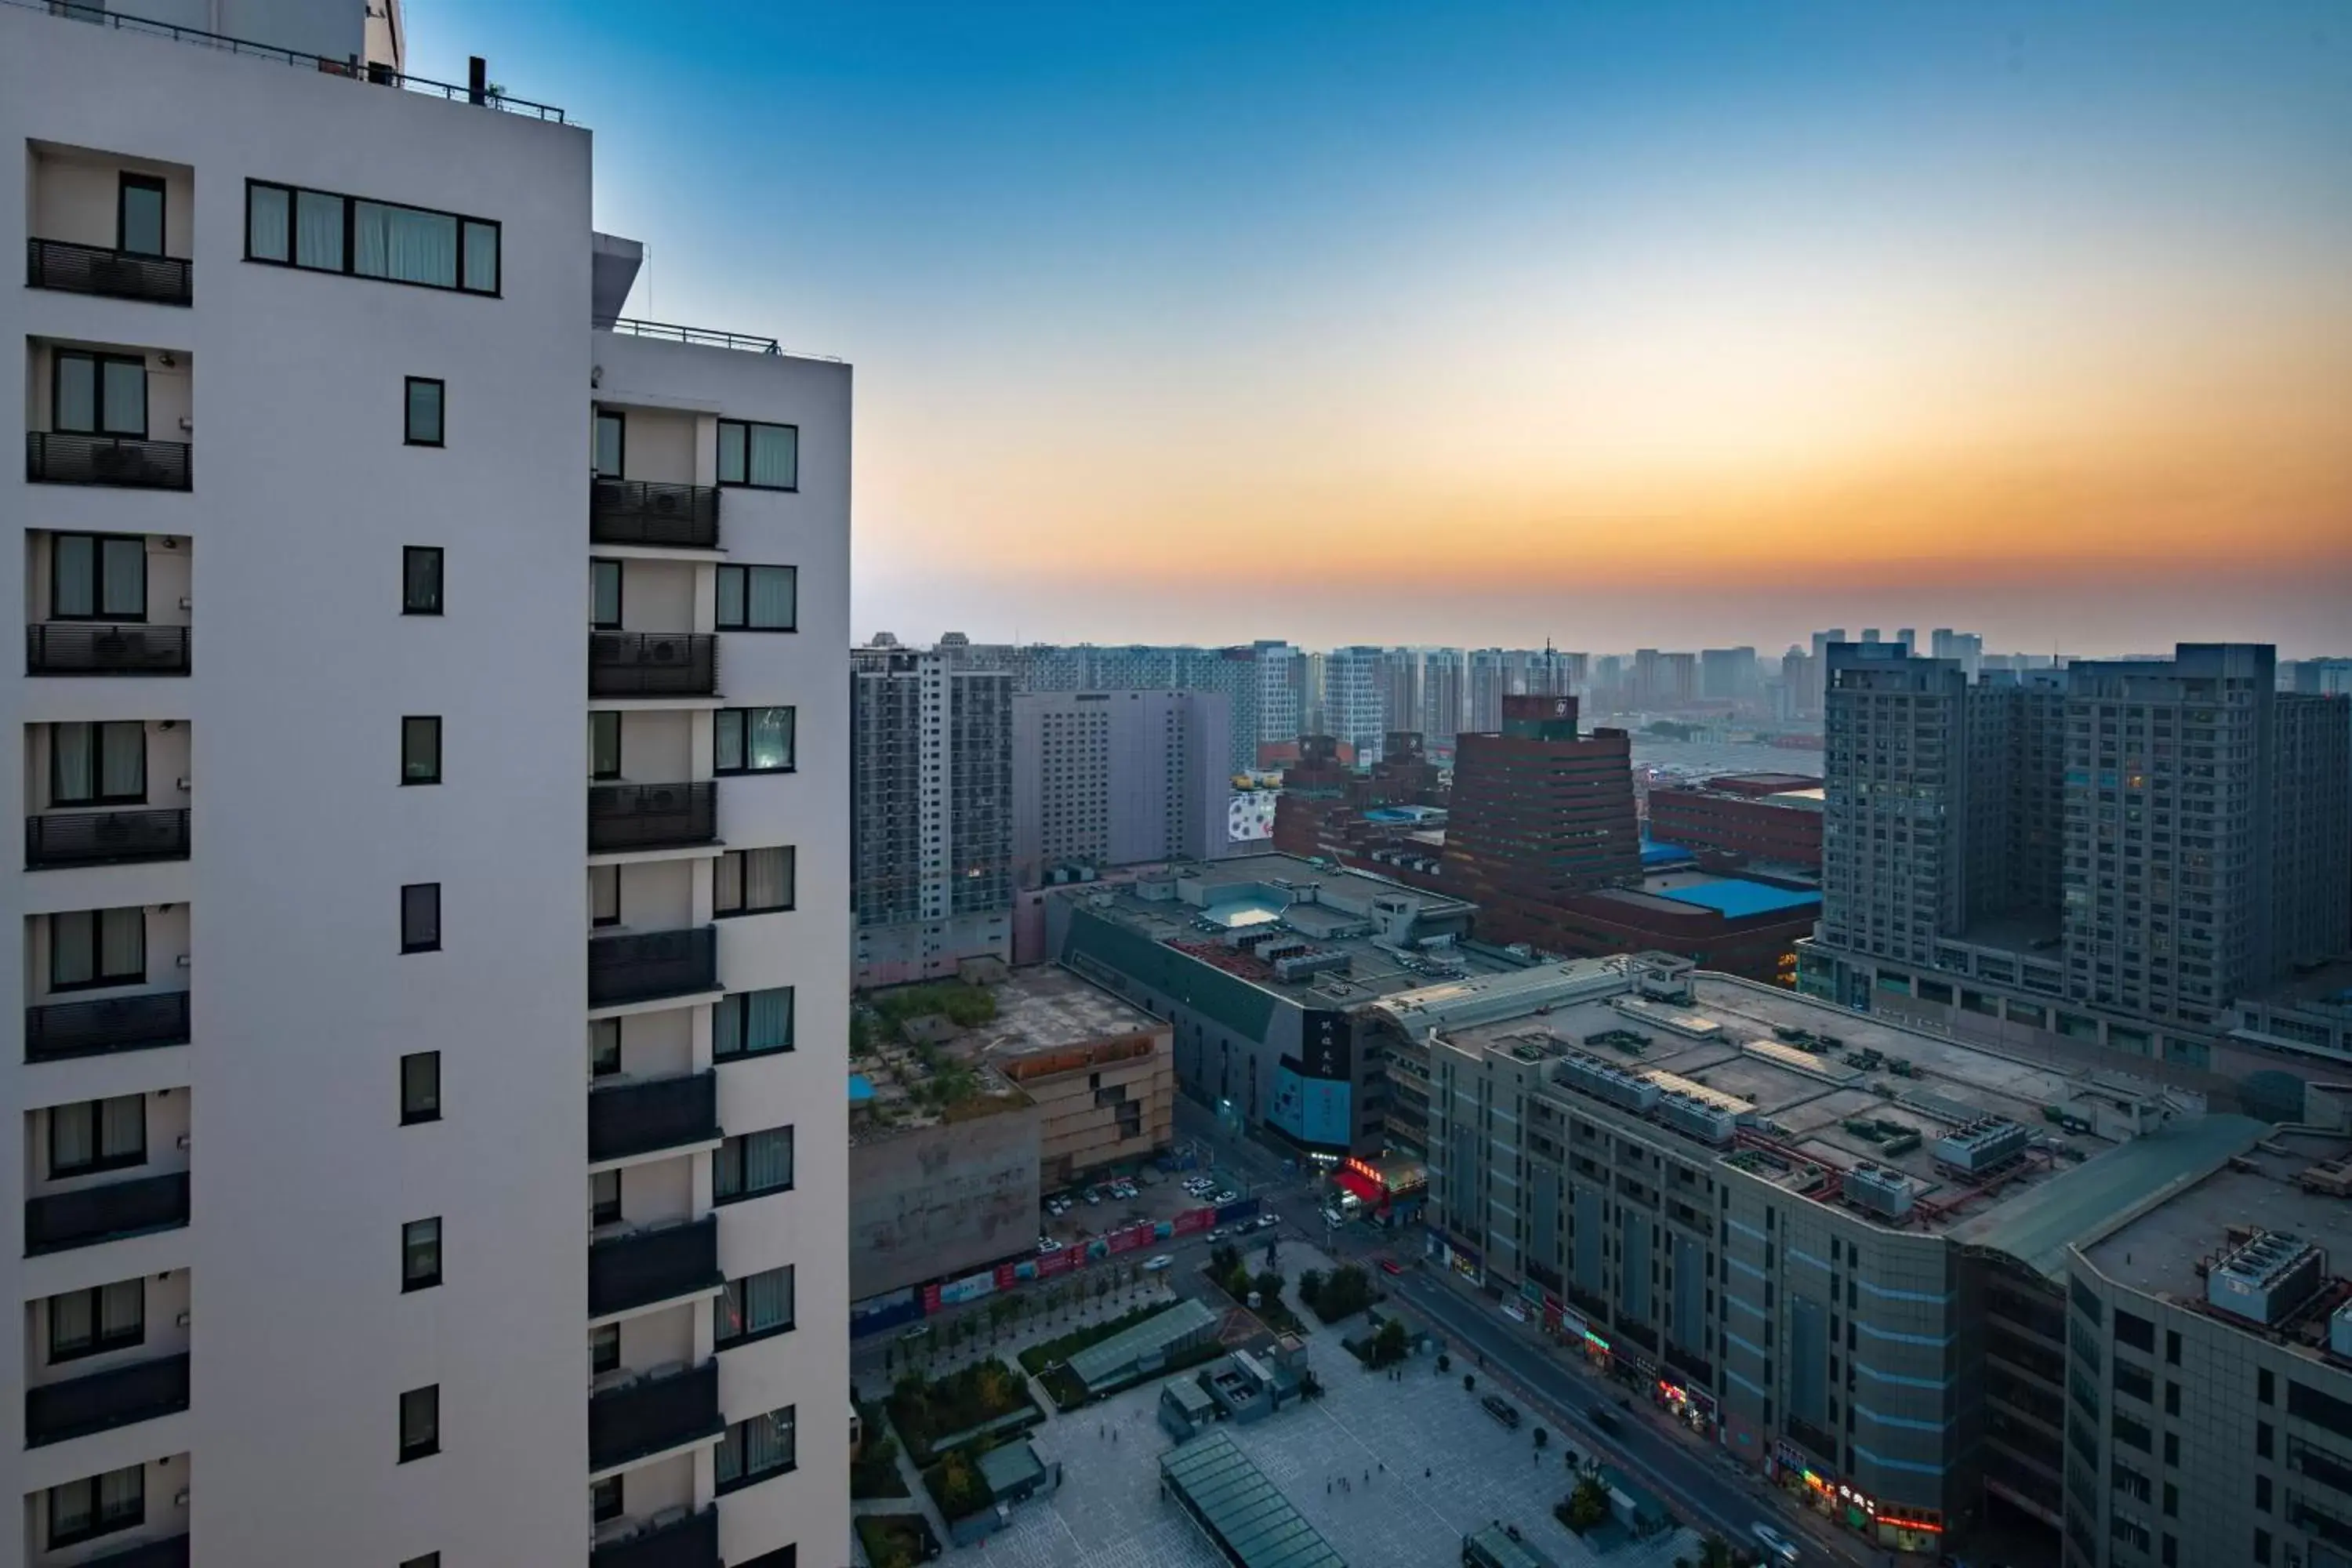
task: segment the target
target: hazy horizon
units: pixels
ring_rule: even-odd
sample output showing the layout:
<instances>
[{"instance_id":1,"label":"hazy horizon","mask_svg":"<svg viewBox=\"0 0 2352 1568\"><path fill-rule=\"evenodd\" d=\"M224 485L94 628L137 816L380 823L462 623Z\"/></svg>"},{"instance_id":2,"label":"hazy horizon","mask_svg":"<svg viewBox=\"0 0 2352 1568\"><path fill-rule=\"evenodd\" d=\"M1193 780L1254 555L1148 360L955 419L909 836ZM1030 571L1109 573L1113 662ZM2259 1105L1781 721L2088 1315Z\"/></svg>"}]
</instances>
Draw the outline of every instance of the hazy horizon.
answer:
<instances>
[{"instance_id":1,"label":"hazy horizon","mask_svg":"<svg viewBox=\"0 0 2352 1568\"><path fill-rule=\"evenodd\" d=\"M562 103L599 133L597 223L650 247L633 313L774 336L856 365L856 626L908 637L1402 643L1784 647L1819 625L1965 625L1998 647L2106 653L2234 637L2322 654L2352 637L2352 21L2331 0L1895 7L1848 0L1591 6L1104 7L1071 5L631 7L443 0L409 7L415 68L460 79L469 51L518 93Z\"/></svg>"}]
</instances>

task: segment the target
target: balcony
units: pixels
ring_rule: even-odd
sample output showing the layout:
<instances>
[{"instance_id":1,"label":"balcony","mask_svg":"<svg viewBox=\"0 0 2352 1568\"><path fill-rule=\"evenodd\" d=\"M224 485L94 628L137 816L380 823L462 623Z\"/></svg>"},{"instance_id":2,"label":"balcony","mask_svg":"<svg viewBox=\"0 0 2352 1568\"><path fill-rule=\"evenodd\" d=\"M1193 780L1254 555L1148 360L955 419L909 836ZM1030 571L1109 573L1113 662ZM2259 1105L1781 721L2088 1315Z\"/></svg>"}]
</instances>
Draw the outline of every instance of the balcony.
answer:
<instances>
[{"instance_id":1,"label":"balcony","mask_svg":"<svg viewBox=\"0 0 2352 1568\"><path fill-rule=\"evenodd\" d=\"M724 1278L717 1259L717 1218L706 1217L700 1220L646 1228L592 1243L588 1251L588 1298L590 1317L601 1318L719 1287Z\"/></svg>"},{"instance_id":2,"label":"balcony","mask_svg":"<svg viewBox=\"0 0 2352 1568\"><path fill-rule=\"evenodd\" d=\"M57 240L28 238L27 287L183 306L191 304L191 261Z\"/></svg>"},{"instance_id":3,"label":"balcony","mask_svg":"<svg viewBox=\"0 0 2352 1568\"><path fill-rule=\"evenodd\" d=\"M684 930L593 939L588 944L589 1006L595 1009L718 990L716 927L706 926Z\"/></svg>"},{"instance_id":4,"label":"balcony","mask_svg":"<svg viewBox=\"0 0 2352 1568\"><path fill-rule=\"evenodd\" d=\"M716 1073L705 1072L631 1082L593 1089L588 1096L588 1159L597 1163L695 1144L716 1142L721 1135L716 1118Z\"/></svg>"},{"instance_id":5,"label":"balcony","mask_svg":"<svg viewBox=\"0 0 2352 1568\"><path fill-rule=\"evenodd\" d=\"M717 1436L725 1429L719 1405L717 1361L708 1359L698 1367L651 1373L592 1394L588 1405L591 1473L604 1472L636 1460Z\"/></svg>"},{"instance_id":6,"label":"balcony","mask_svg":"<svg viewBox=\"0 0 2352 1568\"><path fill-rule=\"evenodd\" d=\"M143 1543L81 1561L76 1568L190 1568L190 1536L183 1534Z\"/></svg>"},{"instance_id":7,"label":"balcony","mask_svg":"<svg viewBox=\"0 0 2352 1568\"><path fill-rule=\"evenodd\" d=\"M185 1410L189 1404L189 1354L182 1353L103 1371L57 1384L26 1389L26 1442L28 1447L65 1441Z\"/></svg>"},{"instance_id":8,"label":"balcony","mask_svg":"<svg viewBox=\"0 0 2352 1568\"><path fill-rule=\"evenodd\" d=\"M25 1026L25 1060L33 1063L184 1045L191 1040L189 993L180 991L28 1007Z\"/></svg>"},{"instance_id":9,"label":"balcony","mask_svg":"<svg viewBox=\"0 0 2352 1568\"><path fill-rule=\"evenodd\" d=\"M599 478L593 479L590 531L593 543L709 550L718 548L719 492L715 487Z\"/></svg>"},{"instance_id":10,"label":"balcony","mask_svg":"<svg viewBox=\"0 0 2352 1568\"><path fill-rule=\"evenodd\" d=\"M42 676L125 675L184 676L191 672L190 630L188 626L70 623L39 623L27 627L27 675Z\"/></svg>"},{"instance_id":11,"label":"balcony","mask_svg":"<svg viewBox=\"0 0 2352 1568\"><path fill-rule=\"evenodd\" d=\"M706 1507L697 1511L677 1509L621 1528L592 1547L589 1568L718 1568L719 1535L716 1507Z\"/></svg>"},{"instance_id":12,"label":"balcony","mask_svg":"<svg viewBox=\"0 0 2352 1568\"><path fill-rule=\"evenodd\" d=\"M599 632L591 634L589 652L589 693L595 697L705 697L716 694L716 637L710 634L659 634Z\"/></svg>"},{"instance_id":13,"label":"balcony","mask_svg":"<svg viewBox=\"0 0 2352 1568\"><path fill-rule=\"evenodd\" d=\"M189 811L171 809L59 813L28 817L26 824L26 863L28 870L182 859L189 858Z\"/></svg>"},{"instance_id":14,"label":"balcony","mask_svg":"<svg viewBox=\"0 0 2352 1568\"><path fill-rule=\"evenodd\" d=\"M33 482L185 491L191 489L191 447L187 443L65 433L32 431L27 433L26 479Z\"/></svg>"},{"instance_id":15,"label":"balcony","mask_svg":"<svg viewBox=\"0 0 2352 1568\"><path fill-rule=\"evenodd\" d=\"M25 1253L29 1258L184 1226L188 1223L190 1181L185 1171L91 1186L26 1200L25 1217Z\"/></svg>"},{"instance_id":16,"label":"balcony","mask_svg":"<svg viewBox=\"0 0 2352 1568\"><path fill-rule=\"evenodd\" d=\"M708 844L716 841L715 783L660 784L615 784L591 787L588 796L588 847L591 853L660 849Z\"/></svg>"}]
</instances>

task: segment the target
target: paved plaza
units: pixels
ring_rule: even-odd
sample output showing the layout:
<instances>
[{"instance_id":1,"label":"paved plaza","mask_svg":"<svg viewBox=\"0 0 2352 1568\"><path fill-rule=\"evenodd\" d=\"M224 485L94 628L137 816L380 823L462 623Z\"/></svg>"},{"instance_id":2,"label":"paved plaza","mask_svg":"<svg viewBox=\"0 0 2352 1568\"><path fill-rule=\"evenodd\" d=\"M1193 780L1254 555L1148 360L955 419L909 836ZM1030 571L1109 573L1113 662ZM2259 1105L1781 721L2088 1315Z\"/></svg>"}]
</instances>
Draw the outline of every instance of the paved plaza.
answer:
<instances>
[{"instance_id":1,"label":"paved plaza","mask_svg":"<svg viewBox=\"0 0 2352 1568\"><path fill-rule=\"evenodd\" d=\"M1222 1427L1354 1568L1433 1568L1459 1563L1462 1535L1496 1520L1518 1525L1530 1542L1569 1568L1668 1568L1678 1553L1696 1557L1696 1537L1679 1531L1597 1555L1553 1519L1550 1510L1569 1488L1558 1432L1538 1458L1532 1445L1533 1416L1516 1433L1502 1428L1461 1385L1461 1366L1442 1378L1425 1356L1407 1364L1402 1383L1361 1371L1330 1330L1311 1335L1313 1363L1328 1393L1250 1425ZM1055 1415L1034 1435L1041 1457L1064 1463L1064 1485L1056 1497L1016 1507L1012 1527L974 1548L949 1552L946 1560L1032 1568L1218 1568L1221 1559L1159 1489L1157 1457L1171 1445L1154 1419L1160 1384L1158 1381L1070 1415Z\"/></svg>"}]
</instances>

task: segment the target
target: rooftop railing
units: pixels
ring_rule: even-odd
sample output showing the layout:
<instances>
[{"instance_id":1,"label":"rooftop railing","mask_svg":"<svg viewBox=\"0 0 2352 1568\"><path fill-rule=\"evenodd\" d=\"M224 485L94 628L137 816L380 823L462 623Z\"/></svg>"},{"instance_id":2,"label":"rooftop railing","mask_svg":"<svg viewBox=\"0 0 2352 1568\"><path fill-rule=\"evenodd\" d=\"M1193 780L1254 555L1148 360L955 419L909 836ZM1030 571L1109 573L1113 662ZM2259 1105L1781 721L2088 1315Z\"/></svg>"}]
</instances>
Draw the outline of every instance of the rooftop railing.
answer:
<instances>
[{"instance_id":1,"label":"rooftop railing","mask_svg":"<svg viewBox=\"0 0 2352 1568\"><path fill-rule=\"evenodd\" d=\"M593 319L593 327L627 335L698 345L843 363L839 356L786 350L777 339L631 318L601 316Z\"/></svg>"},{"instance_id":2,"label":"rooftop railing","mask_svg":"<svg viewBox=\"0 0 2352 1568\"><path fill-rule=\"evenodd\" d=\"M563 110L510 96L496 86L462 87L394 71L388 67L361 60L356 57L337 60L173 24L110 12L99 5L71 3L68 0L0 0L2 4L89 24L150 35L316 72L441 97L451 101L465 101L555 123L567 122Z\"/></svg>"}]
</instances>

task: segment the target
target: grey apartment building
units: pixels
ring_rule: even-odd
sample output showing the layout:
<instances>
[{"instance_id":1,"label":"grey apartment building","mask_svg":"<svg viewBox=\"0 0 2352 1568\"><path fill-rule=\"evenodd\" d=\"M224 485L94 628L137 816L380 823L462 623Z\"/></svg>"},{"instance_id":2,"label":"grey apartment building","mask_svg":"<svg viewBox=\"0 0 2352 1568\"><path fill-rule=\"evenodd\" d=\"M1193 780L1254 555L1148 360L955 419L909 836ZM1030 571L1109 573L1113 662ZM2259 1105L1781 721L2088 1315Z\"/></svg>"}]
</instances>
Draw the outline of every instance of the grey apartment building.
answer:
<instances>
[{"instance_id":1,"label":"grey apartment building","mask_svg":"<svg viewBox=\"0 0 2352 1568\"><path fill-rule=\"evenodd\" d=\"M1012 853L1012 676L1005 671L966 668L950 655L885 645L853 648L851 722L852 890L856 934L855 984L861 988L952 975L965 959L1011 957Z\"/></svg>"},{"instance_id":2,"label":"grey apartment building","mask_svg":"<svg viewBox=\"0 0 2352 1568\"><path fill-rule=\"evenodd\" d=\"M2347 1042L2344 959L2352 925L2352 861L2345 801L2352 781L2352 702L2275 691L2273 650L2263 645L2182 645L2171 659L2078 661L2062 669L1988 672L1970 681L1963 659L1911 658L1900 642L1829 647L1822 920L1812 941L1800 945L1800 986L1811 995L2013 1046L2148 1061L2160 1075L2279 1121L2297 1118L2307 1081L2338 1071Z\"/></svg>"},{"instance_id":3,"label":"grey apartment building","mask_svg":"<svg viewBox=\"0 0 2352 1568\"><path fill-rule=\"evenodd\" d=\"M1985 1523L2046 1533L2053 1561L2071 1510L2106 1533L2111 1466L2079 1456L2107 1438L2066 1412L2089 1401L2085 1354L2065 1320L2068 1273L2117 1225L2170 1223L2194 1229L2230 1202L2194 1195L2237 1174L2271 1132L2254 1119L2204 1110L2195 1096L2118 1074L2061 1071L1657 956L1577 962L1396 994L1370 1005L1360 1038L1377 1041L1399 1086L1417 1080L1427 1108L1431 1246L1437 1258L1528 1305L1569 1349L1680 1416L1794 1496L1885 1550L1932 1556L1960 1551ZM2216 1498L2215 1542L2235 1530L2236 1552L2179 1557L2186 1563L2249 1562L2258 1514L2251 1484L2227 1514ZM2263 1385L2248 1373L2242 1385L2194 1391L2253 1450L2252 1410ZM2197 1252L2125 1243L2140 1266L2188 1272ZM2274 1529L2278 1568L2326 1563ZM2090 1552L2081 1562L2139 1564Z\"/></svg>"},{"instance_id":4,"label":"grey apartment building","mask_svg":"<svg viewBox=\"0 0 2352 1568\"><path fill-rule=\"evenodd\" d=\"M1227 848L1230 796L1228 698L1214 690L1025 691L1013 695L1013 857L1015 887L1034 888L1054 871L1217 858Z\"/></svg>"}]
</instances>

